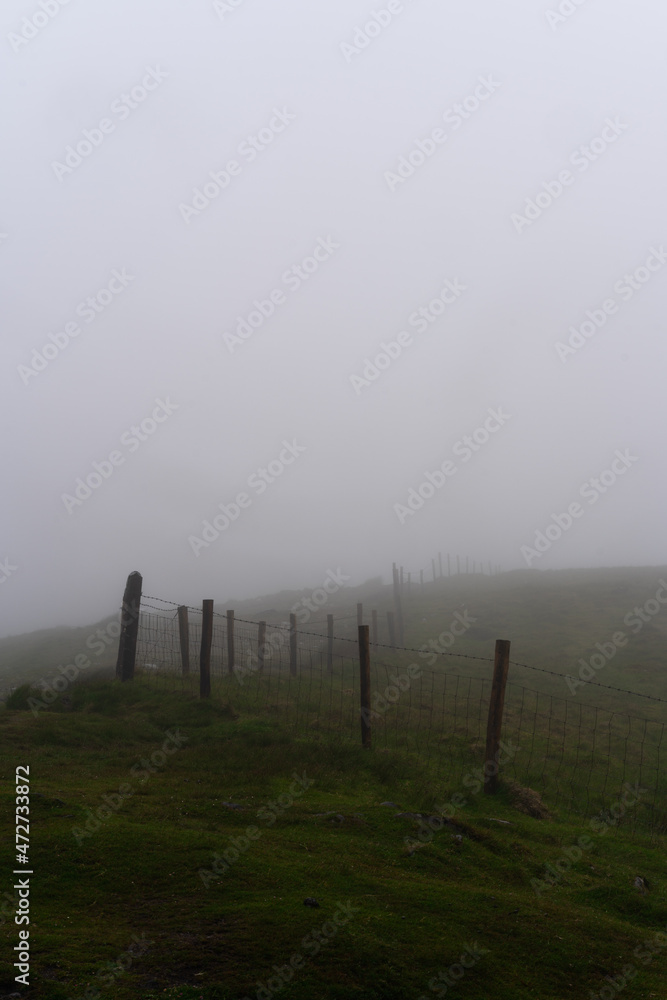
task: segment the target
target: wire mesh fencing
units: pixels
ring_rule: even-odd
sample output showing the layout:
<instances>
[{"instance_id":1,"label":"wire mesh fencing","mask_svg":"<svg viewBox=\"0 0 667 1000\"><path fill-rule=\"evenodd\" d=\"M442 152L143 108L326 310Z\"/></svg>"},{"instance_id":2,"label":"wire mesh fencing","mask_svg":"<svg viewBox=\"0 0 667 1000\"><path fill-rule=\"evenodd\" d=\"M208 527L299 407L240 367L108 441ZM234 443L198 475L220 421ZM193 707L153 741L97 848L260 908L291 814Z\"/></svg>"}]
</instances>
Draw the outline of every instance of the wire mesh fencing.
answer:
<instances>
[{"instance_id":1,"label":"wire mesh fencing","mask_svg":"<svg viewBox=\"0 0 667 1000\"><path fill-rule=\"evenodd\" d=\"M567 698L509 681L505 690L502 736L504 750L501 773L504 782L537 791L547 806L570 816L607 816L606 822L667 833L667 784L662 769L665 747L665 724L659 719L642 718L624 711ZM292 632L288 623L266 624L214 614L210 655L211 694L242 712L263 714L310 740L341 739L360 742L361 698L358 644L349 633L356 633L356 615L343 636L307 630ZM487 724L494 660L451 653L441 656L434 668L425 669L419 651L371 645L371 699L365 710L374 750L402 750L423 762L447 786L477 793L498 764L486 758ZM140 613L135 676L162 689L198 695L203 610L189 607L187 649L183 648L177 605L147 598ZM629 787L634 790L633 808L624 808Z\"/></svg>"}]
</instances>

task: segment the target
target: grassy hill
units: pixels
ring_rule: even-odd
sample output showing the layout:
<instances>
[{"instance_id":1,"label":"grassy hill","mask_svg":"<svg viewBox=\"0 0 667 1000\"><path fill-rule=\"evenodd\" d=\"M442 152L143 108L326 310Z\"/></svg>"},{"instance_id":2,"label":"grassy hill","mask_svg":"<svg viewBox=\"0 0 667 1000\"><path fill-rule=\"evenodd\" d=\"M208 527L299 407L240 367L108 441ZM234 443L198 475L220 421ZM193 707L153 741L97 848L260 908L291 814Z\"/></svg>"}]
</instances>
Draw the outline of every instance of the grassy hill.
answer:
<instances>
[{"instance_id":1,"label":"grassy hill","mask_svg":"<svg viewBox=\"0 0 667 1000\"><path fill-rule=\"evenodd\" d=\"M0 892L0 998L13 993L48 1000L240 1000L244 998L415 998L449 995L474 1000L556 1000L597 997L663 998L667 961L666 843L667 789L662 776L648 805L632 758L590 771L597 784L576 800L576 775L584 770L579 744L555 753L551 717L535 714L532 733L523 732L512 687L623 719L631 712L659 732L665 705L586 684L572 694L562 678L622 630L629 638L595 674L595 681L665 698L663 605L656 597L664 567L455 577L405 591L406 645L412 649L439 638L461 608L475 621L431 670L437 683L488 686L495 637L513 641L505 732L522 745L521 769L502 768L499 794L487 796L479 776L485 749L467 719L444 715L443 735L424 738L423 721L432 722L428 687L415 687L373 726L373 749L358 746L358 671L352 659L335 672L330 692L349 695L344 705L310 683L312 669L290 690L288 676L238 685L233 677L215 680L211 701L202 701L178 678L142 676L125 686L84 673L62 698L35 714L25 709L31 690L18 690L0 710L0 772L3 776L0 856L6 889ZM40 681L86 648L97 671L113 667L115 646L95 656L90 638L116 617L89 628L52 630L0 641L1 683ZM14 776L17 765L30 766L31 987L17 986L12 967L19 932L14 916ZM338 636L355 636L357 599L381 612L381 643L392 590L373 580L360 590L341 589L302 630L321 631L321 619L333 612ZM236 604L237 616L283 621L304 590ZM384 668L405 670L417 653L374 650L375 687ZM638 607L647 619L636 631L624 621ZM642 757L662 746L654 736L640 747ZM594 746L596 734L580 727L575 737Z\"/></svg>"},{"instance_id":2,"label":"grassy hill","mask_svg":"<svg viewBox=\"0 0 667 1000\"><path fill-rule=\"evenodd\" d=\"M664 842L584 819L574 824L544 813L536 799L505 786L496 798L448 783L416 756L400 751L368 751L341 741L297 739L265 715L159 692L145 685L98 682L73 686L70 706L33 714L8 708L0 713L3 845L0 853L7 887L11 886L14 770L19 763L31 766L31 987L20 995L58 1000L89 997L176 1000L256 998L415 998L449 994L476 1000L560 1000L601 995L613 977L627 977L624 997L663 997L667 954ZM9 891L2 906L0 995L12 992L11 950L18 938ZM451 821L443 824L441 806L458 794L460 805ZM522 811L527 806L544 815L541 820Z\"/></svg>"}]
</instances>

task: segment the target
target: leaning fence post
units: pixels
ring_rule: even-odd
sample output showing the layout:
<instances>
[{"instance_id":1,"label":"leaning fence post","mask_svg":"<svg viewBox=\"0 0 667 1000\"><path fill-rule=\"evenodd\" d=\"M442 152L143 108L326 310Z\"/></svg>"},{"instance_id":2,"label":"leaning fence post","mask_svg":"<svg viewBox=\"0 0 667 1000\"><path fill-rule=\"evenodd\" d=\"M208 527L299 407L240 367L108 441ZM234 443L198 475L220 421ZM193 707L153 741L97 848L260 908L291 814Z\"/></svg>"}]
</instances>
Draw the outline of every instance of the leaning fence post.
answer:
<instances>
[{"instance_id":1,"label":"leaning fence post","mask_svg":"<svg viewBox=\"0 0 667 1000\"><path fill-rule=\"evenodd\" d=\"M396 639L394 619L394 613L388 610L387 614L387 618L389 637L389 642L390 646L394 651L396 648Z\"/></svg>"},{"instance_id":2,"label":"leaning fence post","mask_svg":"<svg viewBox=\"0 0 667 1000\"><path fill-rule=\"evenodd\" d=\"M116 677L122 681L132 680L134 676L138 635L142 585L142 576L138 571L134 571L128 576L123 597L121 617L121 628L116 669Z\"/></svg>"},{"instance_id":3,"label":"leaning fence post","mask_svg":"<svg viewBox=\"0 0 667 1000\"><path fill-rule=\"evenodd\" d=\"M369 627L361 624L358 628L358 634L360 669L360 706L361 726L362 748L371 749L370 702L370 661L369 638Z\"/></svg>"},{"instance_id":4,"label":"leaning fence post","mask_svg":"<svg viewBox=\"0 0 667 1000\"><path fill-rule=\"evenodd\" d=\"M200 651L200 698L205 698L210 697L211 688L210 669L211 652L213 629L213 612L214 600L203 600L202 617L201 644Z\"/></svg>"},{"instance_id":5,"label":"leaning fence post","mask_svg":"<svg viewBox=\"0 0 667 1000\"><path fill-rule=\"evenodd\" d=\"M264 669L265 647L266 625L266 621L260 621L258 627L258 649L257 653L258 665L258 673L262 673Z\"/></svg>"},{"instance_id":6,"label":"leaning fence post","mask_svg":"<svg viewBox=\"0 0 667 1000\"><path fill-rule=\"evenodd\" d=\"M290 671L293 676L296 676L297 672L297 623L296 614L290 613L290 620L289 641L290 651Z\"/></svg>"},{"instance_id":7,"label":"leaning fence post","mask_svg":"<svg viewBox=\"0 0 667 1000\"><path fill-rule=\"evenodd\" d=\"M188 675L190 670L189 651L189 633L188 610L187 606L178 606L178 620L182 675Z\"/></svg>"},{"instance_id":8,"label":"leaning fence post","mask_svg":"<svg viewBox=\"0 0 667 1000\"><path fill-rule=\"evenodd\" d=\"M509 662L510 642L506 640L496 640L495 649L494 670L487 725L484 793L493 794L497 791L498 762L506 683L507 681ZM486 770L487 766L491 766L491 773L487 775Z\"/></svg>"},{"instance_id":9,"label":"leaning fence post","mask_svg":"<svg viewBox=\"0 0 667 1000\"><path fill-rule=\"evenodd\" d=\"M333 673L333 656L334 634L334 619L333 614L327 614L327 669L329 673Z\"/></svg>"},{"instance_id":10,"label":"leaning fence post","mask_svg":"<svg viewBox=\"0 0 667 1000\"><path fill-rule=\"evenodd\" d=\"M234 672L235 664L234 641L234 610L227 610L226 614L227 624L227 640L228 662L228 671L230 674Z\"/></svg>"}]
</instances>

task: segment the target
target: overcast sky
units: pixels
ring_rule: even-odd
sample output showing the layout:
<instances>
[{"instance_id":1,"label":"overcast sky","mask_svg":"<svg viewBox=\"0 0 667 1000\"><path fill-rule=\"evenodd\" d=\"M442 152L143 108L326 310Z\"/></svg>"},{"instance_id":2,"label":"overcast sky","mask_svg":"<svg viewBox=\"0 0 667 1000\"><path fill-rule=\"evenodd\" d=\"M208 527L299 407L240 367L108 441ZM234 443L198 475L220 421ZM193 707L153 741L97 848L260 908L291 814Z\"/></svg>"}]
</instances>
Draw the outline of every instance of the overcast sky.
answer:
<instances>
[{"instance_id":1,"label":"overcast sky","mask_svg":"<svg viewBox=\"0 0 667 1000\"><path fill-rule=\"evenodd\" d=\"M128 572L142 572L145 593L188 603L246 597L286 587L320 586L329 568L349 575L352 585L390 571L393 560L418 573L438 551L512 568L664 564L667 230L664 42L667 14L658 0L507 0L387 0L178 2L174 0L5 0L2 9L2 189L0 259L4 303L2 389L4 439L0 606L0 634L95 620L118 607Z\"/></svg>"}]
</instances>

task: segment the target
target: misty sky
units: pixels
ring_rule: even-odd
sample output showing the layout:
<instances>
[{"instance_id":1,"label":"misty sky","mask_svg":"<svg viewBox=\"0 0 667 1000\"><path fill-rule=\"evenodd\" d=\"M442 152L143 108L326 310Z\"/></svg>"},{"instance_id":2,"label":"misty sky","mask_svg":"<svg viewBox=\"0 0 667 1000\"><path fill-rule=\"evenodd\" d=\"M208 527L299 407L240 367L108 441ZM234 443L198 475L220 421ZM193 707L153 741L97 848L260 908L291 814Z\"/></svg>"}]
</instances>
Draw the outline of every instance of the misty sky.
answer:
<instances>
[{"instance_id":1,"label":"misty sky","mask_svg":"<svg viewBox=\"0 0 667 1000\"><path fill-rule=\"evenodd\" d=\"M438 551L512 568L664 564L665 290L667 283L667 224L664 42L667 14L657 1L430 0L144 1L5 0L2 9L3 152L0 257L4 306L2 388L4 442L0 596L0 634L92 621L117 609L128 572L141 571L145 593L180 602L227 601L287 587L320 586L328 569L340 569L353 584L390 571L393 560L418 573Z\"/></svg>"}]
</instances>

